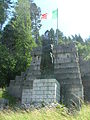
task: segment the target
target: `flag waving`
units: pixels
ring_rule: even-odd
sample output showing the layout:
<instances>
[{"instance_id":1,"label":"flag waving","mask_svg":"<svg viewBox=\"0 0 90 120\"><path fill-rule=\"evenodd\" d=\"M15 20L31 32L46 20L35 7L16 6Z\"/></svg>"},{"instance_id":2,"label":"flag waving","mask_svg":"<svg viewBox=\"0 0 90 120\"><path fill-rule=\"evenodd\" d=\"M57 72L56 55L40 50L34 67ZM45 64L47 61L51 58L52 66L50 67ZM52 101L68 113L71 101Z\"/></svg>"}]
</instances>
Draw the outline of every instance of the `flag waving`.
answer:
<instances>
[{"instance_id":1,"label":"flag waving","mask_svg":"<svg viewBox=\"0 0 90 120\"><path fill-rule=\"evenodd\" d=\"M51 13L45 13L41 15L41 19L56 19L57 25L57 31L58 29L58 7L55 11L54 9ZM58 43L58 30L57 32L57 45Z\"/></svg>"},{"instance_id":2,"label":"flag waving","mask_svg":"<svg viewBox=\"0 0 90 120\"><path fill-rule=\"evenodd\" d=\"M50 13L45 13L41 15L41 19L56 19L58 16L58 9L57 9L55 10L54 10Z\"/></svg>"},{"instance_id":3,"label":"flag waving","mask_svg":"<svg viewBox=\"0 0 90 120\"><path fill-rule=\"evenodd\" d=\"M57 9L53 11L52 12L52 19L56 19L58 16L58 9Z\"/></svg>"},{"instance_id":4,"label":"flag waving","mask_svg":"<svg viewBox=\"0 0 90 120\"><path fill-rule=\"evenodd\" d=\"M41 15L41 19L47 19L47 13Z\"/></svg>"}]
</instances>

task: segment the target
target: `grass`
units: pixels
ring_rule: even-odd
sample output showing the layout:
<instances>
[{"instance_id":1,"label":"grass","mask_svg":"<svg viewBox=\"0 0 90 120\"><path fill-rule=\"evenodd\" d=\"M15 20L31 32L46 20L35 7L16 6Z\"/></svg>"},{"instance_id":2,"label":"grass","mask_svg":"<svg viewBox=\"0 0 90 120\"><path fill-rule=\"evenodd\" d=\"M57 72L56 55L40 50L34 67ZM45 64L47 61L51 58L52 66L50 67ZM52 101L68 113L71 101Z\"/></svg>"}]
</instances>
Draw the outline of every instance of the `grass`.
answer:
<instances>
[{"instance_id":1,"label":"grass","mask_svg":"<svg viewBox=\"0 0 90 120\"><path fill-rule=\"evenodd\" d=\"M45 108L38 110L35 109L34 111L27 111L27 112L23 110L13 111L9 110L0 112L0 120L90 120L90 105L84 105L81 111L74 115L68 114L68 113L64 111L64 109L59 108L45 109Z\"/></svg>"},{"instance_id":2,"label":"grass","mask_svg":"<svg viewBox=\"0 0 90 120\"><path fill-rule=\"evenodd\" d=\"M90 106L89 104L87 105L84 104L82 107L81 111L76 113L77 114L73 114L73 115L66 111L68 110L64 108L66 107L62 107L62 109L59 105L57 108L43 108L38 110L36 109L31 111L29 110L25 111L27 110L19 110L21 109L14 110L10 109L2 111L0 111L0 120L90 120ZM0 92L0 97L7 97L8 93L6 96L5 92L6 91L2 92ZM11 99L11 96L9 96L9 99ZM4 93L4 96L3 94Z\"/></svg>"}]
</instances>

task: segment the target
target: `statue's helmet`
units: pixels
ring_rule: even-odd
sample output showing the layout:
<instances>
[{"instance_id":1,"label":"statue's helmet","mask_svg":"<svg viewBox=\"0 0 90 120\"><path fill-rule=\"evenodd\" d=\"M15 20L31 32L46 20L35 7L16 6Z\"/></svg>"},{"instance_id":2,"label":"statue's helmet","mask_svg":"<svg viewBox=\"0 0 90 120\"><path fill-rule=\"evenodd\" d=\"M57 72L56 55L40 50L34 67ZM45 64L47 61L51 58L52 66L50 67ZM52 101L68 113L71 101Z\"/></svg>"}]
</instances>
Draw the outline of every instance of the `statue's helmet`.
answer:
<instances>
[{"instance_id":1,"label":"statue's helmet","mask_svg":"<svg viewBox=\"0 0 90 120\"><path fill-rule=\"evenodd\" d=\"M47 36L49 36L49 30L47 30L44 35Z\"/></svg>"}]
</instances>

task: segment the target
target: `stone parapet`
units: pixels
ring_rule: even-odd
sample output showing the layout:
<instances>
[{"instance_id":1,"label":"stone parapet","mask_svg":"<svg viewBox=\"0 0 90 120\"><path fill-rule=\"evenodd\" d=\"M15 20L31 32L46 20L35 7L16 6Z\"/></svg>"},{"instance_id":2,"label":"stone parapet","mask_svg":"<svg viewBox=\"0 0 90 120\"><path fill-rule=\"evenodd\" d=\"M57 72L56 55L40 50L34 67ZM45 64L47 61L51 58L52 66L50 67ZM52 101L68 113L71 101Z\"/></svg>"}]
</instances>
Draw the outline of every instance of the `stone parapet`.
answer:
<instances>
[{"instance_id":1,"label":"stone parapet","mask_svg":"<svg viewBox=\"0 0 90 120\"><path fill-rule=\"evenodd\" d=\"M78 67L78 63L76 62L72 63L74 62L67 62L65 63L57 63L54 65L55 69L64 68L71 68Z\"/></svg>"},{"instance_id":2,"label":"stone parapet","mask_svg":"<svg viewBox=\"0 0 90 120\"><path fill-rule=\"evenodd\" d=\"M66 44L58 45L54 47L54 51L57 52L58 50L58 53L73 53L71 52L76 53L76 48L74 43L69 43L71 44Z\"/></svg>"},{"instance_id":3,"label":"stone parapet","mask_svg":"<svg viewBox=\"0 0 90 120\"><path fill-rule=\"evenodd\" d=\"M60 68L54 69L54 73L57 74L63 74L61 73L66 74L68 73L69 74L77 73L76 74L81 72L79 70L78 72L78 67L73 67L75 68Z\"/></svg>"}]
</instances>

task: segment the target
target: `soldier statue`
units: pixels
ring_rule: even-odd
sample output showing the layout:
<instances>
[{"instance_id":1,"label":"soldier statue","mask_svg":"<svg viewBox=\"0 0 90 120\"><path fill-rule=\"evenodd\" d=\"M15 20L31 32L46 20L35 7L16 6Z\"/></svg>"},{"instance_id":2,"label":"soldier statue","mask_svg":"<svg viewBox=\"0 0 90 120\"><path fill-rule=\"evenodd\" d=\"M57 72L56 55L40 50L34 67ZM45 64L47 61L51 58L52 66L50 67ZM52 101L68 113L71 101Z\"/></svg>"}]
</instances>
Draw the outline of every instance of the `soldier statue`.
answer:
<instances>
[{"instance_id":1,"label":"soldier statue","mask_svg":"<svg viewBox=\"0 0 90 120\"><path fill-rule=\"evenodd\" d=\"M41 73L41 77L44 78L52 78L54 74L54 61L53 48L53 44L51 42L49 34L49 31L47 30L44 35L43 38L42 45L42 49L41 62L40 67Z\"/></svg>"}]
</instances>

